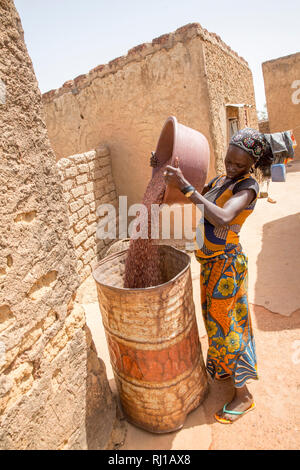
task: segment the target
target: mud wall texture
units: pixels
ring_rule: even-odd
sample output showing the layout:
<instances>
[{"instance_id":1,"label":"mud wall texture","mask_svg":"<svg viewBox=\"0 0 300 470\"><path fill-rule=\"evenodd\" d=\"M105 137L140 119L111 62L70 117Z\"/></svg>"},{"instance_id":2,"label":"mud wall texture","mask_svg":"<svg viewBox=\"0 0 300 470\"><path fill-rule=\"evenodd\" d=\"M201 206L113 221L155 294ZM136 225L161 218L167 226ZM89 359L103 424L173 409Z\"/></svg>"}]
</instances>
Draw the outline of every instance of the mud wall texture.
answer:
<instances>
[{"instance_id":1,"label":"mud wall texture","mask_svg":"<svg viewBox=\"0 0 300 470\"><path fill-rule=\"evenodd\" d=\"M43 95L44 113L51 143L58 160L70 154L81 153L95 148L101 143L108 145L111 151L113 177L118 195L127 195L129 204L140 202L147 184L151 176L149 161L150 152L155 149L163 125L168 116L175 115L179 122L202 132L211 144L211 161L208 179L214 176L216 171L214 134L217 132L212 124L212 119L217 119L209 101L214 91L218 94L217 102L225 108L226 100L240 103L242 99L246 102L252 104L252 84L247 86L243 84L252 79L247 63L234 52L217 36L208 32L198 24L191 24L153 40L152 43L142 44L130 50L126 56L118 58L105 65L100 65L89 72L65 83L60 89L50 91ZM221 68L217 87L213 90L210 82L214 80L210 68ZM242 94L238 94L239 84L229 80L234 70L234 78L242 77ZM219 88L225 71L229 86L227 91ZM204 61L204 47L208 43L211 47L211 52ZM225 70L229 63L230 71ZM218 156L222 152L217 148Z\"/></svg>"},{"instance_id":2,"label":"mud wall texture","mask_svg":"<svg viewBox=\"0 0 300 470\"><path fill-rule=\"evenodd\" d=\"M239 128L249 127L258 128L252 72L249 68L247 62L243 59L239 57L233 57L214 43L208 42L204 42L204 52L207 82L208 86L209 102L211 117L211 132L212 144L214 148L216 166L215 168L217 173L221 173L225 170L223 164L226 153L228 142L228 132L227 123L226 104L243 104L247 106L237 108L237 115L239 123Z\"/></svg>"},{"instance_id":3,"label":"mud wall texture","mask_svg":"<svg viewBox=\"0 0 300 470\"><path fill-rule=\"evenodd\" d=\"M268 134L270 133L270 129L269 122L268 120L263 120L258 122L259 130L262 133L268 133Z\"/></svg>"},{"instance_id":4,"label":"mud wall texture","mask_svg":"<svg viewBox=\"0 0 300 470\"><path fill-rule=\"evenodd\" d=\"M268 113L270 129L271 133L294 129L295 138L298 144L295 151L296 158L300 160L300 53L295 54L268 61L262 64Z\"/></svg>"},{"instance_id":5,"label":"mud wall texture","mask_svg":"<svg viewBox=\"0 0 300 470\"><path fill-rule=\"evenodd\" d=\"M118 204L117 197L111 171L111 161L109 149L104 146L99 146L98 149L87 152L60 159L57 163L60 176L63 188L63 195L68 207L69 223L69 236L75 248L75 252L77 261L77 271L82 282L90 275L93 263L103 257L109 245L116 240L102 239L97 239L96 234L97 226L103 218L97 215L97 209L100 204L110 203L117 209Z\"/></svg>"},{"instance_id":6,"label":"mud wall texture","mask_svg":"<svg viewBox=\"0 0 300 470\"><path fill-rule=\"evenodd\" d=\"M0 247L0 449L22 449L105 448L112 445L111 438L115 423L116 407L107 380L104 364L97 356L85 319L83 310L76 300L76 291L80 281L76 268L76 256L69 238L67 208L54 154L50 146L46 126L42 118L42 103L31 61L24 44L22 26L12 0L0 0L0 45L1 49L0 76L2 86L0 110Z\"/></svg>"}]
</instances>

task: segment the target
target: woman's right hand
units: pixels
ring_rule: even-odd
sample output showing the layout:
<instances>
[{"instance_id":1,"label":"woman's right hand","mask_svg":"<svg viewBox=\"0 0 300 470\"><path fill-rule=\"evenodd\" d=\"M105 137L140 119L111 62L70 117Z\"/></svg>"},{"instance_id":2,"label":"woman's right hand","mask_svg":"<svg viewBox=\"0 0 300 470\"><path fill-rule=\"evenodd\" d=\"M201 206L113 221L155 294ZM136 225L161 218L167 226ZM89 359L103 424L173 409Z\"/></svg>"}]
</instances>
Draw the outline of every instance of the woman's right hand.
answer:
<instances>
[{"instance_id":1,"label":"woman's right hand","mask_svg":"<svg viewBox=\"0 0 300 470\"><path fill-rule=\"evenodd\" d=\"M151 152L150 162L150 166L154 168L156 168L158 165L158 159L155 153L156 152Z\"/></svg>"}]
</instances>

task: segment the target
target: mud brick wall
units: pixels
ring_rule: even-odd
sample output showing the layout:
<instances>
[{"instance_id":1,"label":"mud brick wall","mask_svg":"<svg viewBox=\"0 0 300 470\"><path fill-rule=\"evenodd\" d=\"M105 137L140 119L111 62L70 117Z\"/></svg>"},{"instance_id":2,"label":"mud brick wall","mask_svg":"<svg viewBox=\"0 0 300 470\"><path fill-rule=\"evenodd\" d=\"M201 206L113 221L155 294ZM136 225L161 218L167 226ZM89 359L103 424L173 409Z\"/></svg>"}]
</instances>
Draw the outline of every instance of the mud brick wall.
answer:
<instances>
[{"instance_id":1,"label":"mud brick wall","mask_svg":"<svg viewBox=\"0 0 300 470\"><path fill-rule=\"evenodd\" d=\"M269 121L268 120L258 121L259 131L262 133L270 133Z\"/></svg>"},{"instance_id":2,"label":"mud brick wall","mask_svg":"<svg viewBox=\"0 0 300 470\"><path fill-rule=\"evenodd\" d=\"M276 59L268 61L262 64L269 122L270 132L275 133L293 129L296 141L298 145L295 150L295 159L300 160L300 52L286 56Z\"/></svg>"},{"instance_id":3,"label":"mud brick wall","mask_svg":"<svg viewBox=\"0 0 300 470\"><path fill-rule=\"evenodd\" d=\"M254 96L251 72L246 61L228 47L217 35L210 33L199 24L194 23L179 28L174 32L157 37L150 43L141 44L128 51L127 55L114 59L107 64L98 66L88 72L64 83L62 87L43 94L44 113L51 143L58 160L66 156L87 151L97 147L101 143L108 145L111 151L113 177L119 195L127 195L129 205L140 202L151 175L149 163L150 152L155 149L164 121L173 114L179 122L202 132L209 141L211 150L211 159L208 179L212 178L222 163L224 148L224 130L223 114L221 125L219 112L225 113L225 103L245 103L254 104Z\"/></svg>"},{"instance_id":4,"label":"mud brick wall","mask_svg":"<svg viewBox=\"0 0 300 470\"><path fill-rule=\"evenodd\" d=\"M41 96L28 52L24 43L23 31L19 17L11 0L0 0L0 43L1 51L0 70L1 88L0 111L0 357L0 449L102 449L113 446L111 439L116 421L116 406L109 387L103 362L98 359L86 321L83 309L76 299L76 291L80 283L76 268L76 254L69 237L68 223L68 209L65 201L54 154L51 148L42 114Z\"/></svg>"},{"instance_id":5,"label":"mud brick wall","mask_svg":"<svg viewBox=\"0 0 300 470\"><path fill-rule=\"evenodd\" d=\"M226 153L228 144L227 139L227 127L226 110L223 103L243 104L250 105L248 108L248 123L246 126L245 115L245 108L238 108L238 118L240 128L249 127L258 128L253 80L252 73L247 63L244 59L237 57L233 60L231 55L218 46L217 42L210 42L206 41L203 46L209 99L209 105L211 117L211 136L215 154L215 168L217 173L224 173L224 160ZM220 39L217 35L216 39L220 41Z\"/></svg>"},{"instance_id":6,"label":"mud brick wall","mask_svg":"<svg viewBox=\"0 0 300 470\"><path fill-rule=\"evenodd\" d=\"M107 239L103 240L96 238L96 232L97 226L103 218L98 216L96 212L100 204L110 203L116 208L117 222L118 223L118 203L117 196L111 170L111 164L110 151L106 146L102 145L95 150L61 159L57 163L63 187L63 195L68 207L69 223L69 236L73 243L77 260L77 271L82 281L90 275L92 266L95 262L103 257L110 244L116 241ZM117 226L117 236L118 234L118 225Z\"/></svg>"}]
</instances>

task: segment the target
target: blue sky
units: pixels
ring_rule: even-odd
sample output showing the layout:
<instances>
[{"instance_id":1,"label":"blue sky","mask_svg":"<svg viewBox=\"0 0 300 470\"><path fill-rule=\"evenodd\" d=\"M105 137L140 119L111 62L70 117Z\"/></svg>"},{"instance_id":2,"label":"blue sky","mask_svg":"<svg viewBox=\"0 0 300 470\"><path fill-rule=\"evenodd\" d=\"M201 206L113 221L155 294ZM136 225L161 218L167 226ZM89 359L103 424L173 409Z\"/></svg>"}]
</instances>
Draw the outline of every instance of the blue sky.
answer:
<instances>
[{"instance_id":1,"label":"blue sky","mask_svg":"<svg viewBox=\"0 0 300 470\"><path fill-rule=\"evenodd\" d=\"M253 0L249 2L230 0L153 0L149 1L141 0L15 0L15 4L21 18L25 35L25 39L34 67L41 91L45 92L59 87L65 82L83 73L87 73L90 69L127 53L128 49L166 33L172 32L179 27L192 22L197 22L209 31L217 33L230 47L247 60L253 73L257 107L261 111L265 102L264 88L261 65L264 61L299 52L300 48L300 2L296 0Z\"/></svg>"}]
</instances>

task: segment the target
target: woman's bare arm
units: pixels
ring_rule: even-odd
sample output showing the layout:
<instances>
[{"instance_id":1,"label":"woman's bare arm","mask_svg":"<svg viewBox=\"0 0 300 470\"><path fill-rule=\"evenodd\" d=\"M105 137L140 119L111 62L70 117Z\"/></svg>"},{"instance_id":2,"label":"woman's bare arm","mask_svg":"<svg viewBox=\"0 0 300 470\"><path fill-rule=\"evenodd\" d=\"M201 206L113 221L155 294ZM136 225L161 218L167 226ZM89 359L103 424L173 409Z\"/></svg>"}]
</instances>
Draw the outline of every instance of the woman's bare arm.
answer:
<instances>
[{"instance_id":1,"label":"woman's bare arm","mask_svg":"<svg viewBox=\"0 0 300 470\"><path fill-rule=\"evenodd\" d=\"M250 204L254 197L255 191L251 189L246 189L239 192L234 195L226 202L222 208L217 206L213 203L207 200L201 195L196 191L189 199L195 204L203 204L204 208L204 216L212 225L217 226L222 226L227 225L244 209Z\"/></svg>"},{"instance_id":2,"label":"woman's bare arm","mask_svg":"<svg viewBox=\"0 0 300 470\"><path fill-rule=\"evenodd\" d=\"M245 208L251 203L255 195L255 191L251 189L246 189L239 192L234 195L225 203L223 207L219 207L202 196L208 191L206 184L201 194L196 191L189 198L192 203L197 204L203 204L204 208L204 216L209 222L215 226L222 226L227 225ZM167 165L165 173L165 179L166 183L181 190L186 186L190 184L184 177L179 167L174 167Z\"/></svg>"}]
</instances>

